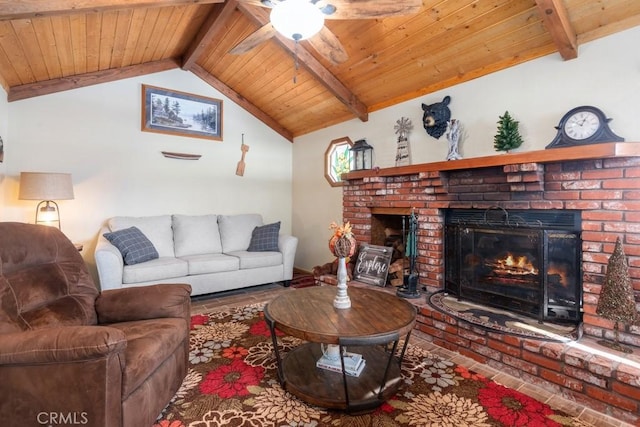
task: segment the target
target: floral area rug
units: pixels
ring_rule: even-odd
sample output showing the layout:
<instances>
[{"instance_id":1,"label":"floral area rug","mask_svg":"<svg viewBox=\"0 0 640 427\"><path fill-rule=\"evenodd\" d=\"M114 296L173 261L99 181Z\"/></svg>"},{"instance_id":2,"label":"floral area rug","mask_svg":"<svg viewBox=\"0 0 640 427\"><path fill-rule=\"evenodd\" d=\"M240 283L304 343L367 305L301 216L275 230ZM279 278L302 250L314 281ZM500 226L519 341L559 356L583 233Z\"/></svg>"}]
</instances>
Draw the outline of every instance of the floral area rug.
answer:
<instances>
[{"instance_id":1,"label":"floral area rug","mask_svg":"<svg viewBox=\"0 0 640 427\"><path fill-rule=\"evenodd\" d=\"M233 427L330 426L384 427L389 426L453 426L457 427L510 426L584 426L588 425L523 394L494 382L479 374L441 358L416 345L408 344L402 369L404 383L393 397L372 412L362 415L352 416L340 411L331 411L306 404L282 389L277 379L276 363L268 327L263 316L263 304L256 304L230 310L194 315L191 320L190 361L188 373L180 389L161 415L154 427L202 427L229 426ZM301 344L301 340L283 334L278 336L278 345L283 354Z\"/></svg>"}]
</instances>

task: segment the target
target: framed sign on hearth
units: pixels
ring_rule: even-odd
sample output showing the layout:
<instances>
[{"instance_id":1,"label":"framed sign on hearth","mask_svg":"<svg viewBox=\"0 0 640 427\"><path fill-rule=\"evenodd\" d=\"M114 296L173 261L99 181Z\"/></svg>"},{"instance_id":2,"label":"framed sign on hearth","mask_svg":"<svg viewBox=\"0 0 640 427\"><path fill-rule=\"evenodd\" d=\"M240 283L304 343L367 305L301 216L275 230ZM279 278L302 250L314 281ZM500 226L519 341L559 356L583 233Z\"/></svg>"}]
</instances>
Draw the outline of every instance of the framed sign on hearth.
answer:
<instances>
[{"instance_id":1,"label":"framed sign on hearth","mask_svg":"<svg viewBox=\"0 0 640 427\"><path fill-rule=\"evenodd\" d=\"M162 88L148 85L142 85L142 131L177 135L222 141L222 106L222 100Z\"/></svg>"},{"instance_id":2,"label":"framed sign on hearth","mask_svg":"<svg viewBox=\"0 0 640 427\"><path fill-rule=\"evenodd\" d=\"M353 276L355 280L382 287L386 286L388 272L393 250L391 247L375 245L364 243L359 246L357 259L353 271Z\"/></svg>"}]
</instances>

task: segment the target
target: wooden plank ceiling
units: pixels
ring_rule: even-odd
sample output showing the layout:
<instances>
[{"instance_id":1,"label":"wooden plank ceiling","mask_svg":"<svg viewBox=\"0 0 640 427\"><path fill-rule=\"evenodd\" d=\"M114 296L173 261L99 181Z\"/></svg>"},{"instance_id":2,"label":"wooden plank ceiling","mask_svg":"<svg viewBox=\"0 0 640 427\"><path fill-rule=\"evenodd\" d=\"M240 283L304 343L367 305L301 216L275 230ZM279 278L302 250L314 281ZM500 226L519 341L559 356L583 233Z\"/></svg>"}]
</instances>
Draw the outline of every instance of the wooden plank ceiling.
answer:
<instances>
[{"instance_id":1,"label":"wooden plank ceiling","mask_svg":"<svg viewBox=\"0 0 640 427\"><path fill-rule=\"evenodd\" d=\"M241 54L228 53L240 42L269 21L269 8L257 6L253 0L0 0L0 82L12 101L179 67L194 74L227 96L288 139L355 118L366 122L370 112L546 55L558 52L558 60L570 60L580 55L580 44L640 25L640 0L423 0L418 13L387 18L351 20L326 18L325 25L340 41L349 57L342 64L327 60L315 50L309 40L296 43L278 35ZM342 0L355 5L372 0Z\"/></svg>"}]
</instances>

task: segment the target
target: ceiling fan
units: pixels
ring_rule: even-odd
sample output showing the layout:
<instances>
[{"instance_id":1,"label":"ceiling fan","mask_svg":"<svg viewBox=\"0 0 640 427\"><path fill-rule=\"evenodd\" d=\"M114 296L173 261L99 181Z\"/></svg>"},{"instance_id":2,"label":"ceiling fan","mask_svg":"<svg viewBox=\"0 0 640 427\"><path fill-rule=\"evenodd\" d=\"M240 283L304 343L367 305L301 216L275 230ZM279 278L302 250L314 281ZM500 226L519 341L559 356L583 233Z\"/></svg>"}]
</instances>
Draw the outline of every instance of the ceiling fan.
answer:
<instances>
[{"instance_id":1,"label":"ceiling fan","mask_svg":"<svg viewBox=\"0 0 640 427\"><path fill-rule=\"evenodd\" d=\"M242 54L251 50L263 42L273 37L278 33L294 41L307 40L318 53L334 64L339 64L348 60L348 55L338 38L324 24L324 19L372 19L406 15L418 12L422 6L422 0L247 0L237 0L241 3L250 5L271 8L270 21L236 45L229 53L236 54Z\"/></svg>"}]
</instances>

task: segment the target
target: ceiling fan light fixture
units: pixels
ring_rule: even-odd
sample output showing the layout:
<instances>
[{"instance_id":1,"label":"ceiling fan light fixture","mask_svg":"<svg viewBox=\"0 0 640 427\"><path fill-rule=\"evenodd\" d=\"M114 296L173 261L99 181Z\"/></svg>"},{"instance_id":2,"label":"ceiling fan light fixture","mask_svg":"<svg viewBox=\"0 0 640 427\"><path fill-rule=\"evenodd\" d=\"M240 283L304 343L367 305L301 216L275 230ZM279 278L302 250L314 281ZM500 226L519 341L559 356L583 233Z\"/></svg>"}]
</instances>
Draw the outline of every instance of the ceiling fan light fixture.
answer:
<instances>
[{"instance_id":1,"label":"ceiling fan light fixture","mask_svg":"<svg viewBox=\"0 0 640 427\"><path fill-rule=\"evenodd\" d=\"M304 40L318 33L322 28L324 24L324 17L322 12L313 4L308 0L283 0L272 8L270 15L270 20L275 29L281 34L289 39L297 41Z\"/></svg>"}]
</instances>

